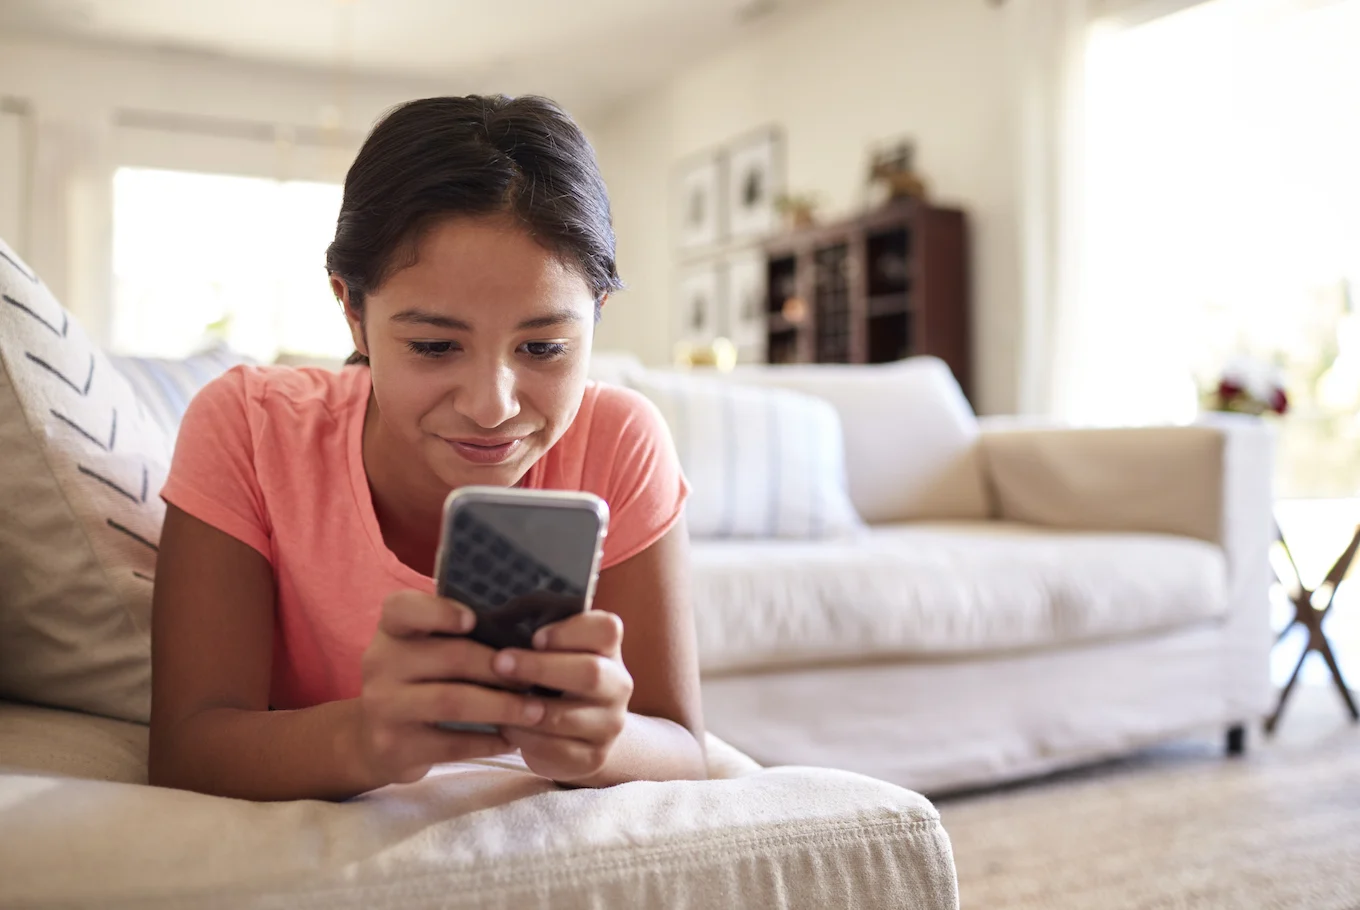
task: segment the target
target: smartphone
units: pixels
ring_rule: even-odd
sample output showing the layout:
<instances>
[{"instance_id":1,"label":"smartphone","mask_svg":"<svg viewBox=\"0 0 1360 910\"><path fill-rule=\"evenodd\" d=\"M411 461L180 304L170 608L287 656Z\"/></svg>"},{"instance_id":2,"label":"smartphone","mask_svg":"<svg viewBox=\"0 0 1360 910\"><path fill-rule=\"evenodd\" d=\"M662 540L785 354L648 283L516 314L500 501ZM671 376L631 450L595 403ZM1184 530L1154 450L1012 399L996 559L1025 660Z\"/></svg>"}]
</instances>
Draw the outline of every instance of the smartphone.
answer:
<instances>
[{"instance_id":1,"label":"smartphone","mask_svg":"<svg viewBox=\"0 0 1360 910\"><path fill-rule=\"evenodd\" d=\"M609 517L608 505L591 493L473 486L456 489L445 500L440 543L436 560L436 590L439 595L459 601L477 614L476 624L469 637L492 648L532 648L532 637L539 628L588 609L593 599ZM497 732L493 725L446 722L437 725L453 731Z\"/></svg>"}]
</instances>

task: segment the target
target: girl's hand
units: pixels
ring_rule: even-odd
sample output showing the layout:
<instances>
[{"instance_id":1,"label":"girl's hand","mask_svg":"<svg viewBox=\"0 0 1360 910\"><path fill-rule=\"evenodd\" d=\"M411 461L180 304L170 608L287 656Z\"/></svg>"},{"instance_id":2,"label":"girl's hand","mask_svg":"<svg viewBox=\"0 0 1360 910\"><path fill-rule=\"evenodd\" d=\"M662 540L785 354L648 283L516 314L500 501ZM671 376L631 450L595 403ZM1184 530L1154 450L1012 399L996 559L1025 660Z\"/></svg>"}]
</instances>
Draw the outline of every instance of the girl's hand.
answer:
<instances>
[{"instance_id":1,"label":"girl's hand","mask_svg":"<svg viewBox=\"0 0 1360 910\"><path fill-rule=\"evenodd\" d=\"M475 613L457 602L414 591L401 591L386 597L377 631L362 658L363 685L353 734L360 772L372 787L415 781L424 776L434 764L513 752L513 745L501 736L447 731L431 725L441 721L459 721L498 725L533 725L544 717L544 699L476 684L502 684L502 678L490 668L495 651L462 636L475 625Z\"/></svg>"},{"instance_id":2,"label":"girl's hand","mask_svg":"<svg viewBox=\"0 0 1360 910\"><path fill-rule=\"evenodd\" d=\"M590 610L541 628L534 637L534 650L506 649L497 652L490 665L503 682L519 686L535 685L562 691L562 696L542 698L545 714L537 723L511 722L501 732L505 740L519 748L528 767L539 775L563 783L582 782L601 770L626 723L634 681L621 660L623 624L618 615L598 610Z\"/></svg>"}]
</instances>

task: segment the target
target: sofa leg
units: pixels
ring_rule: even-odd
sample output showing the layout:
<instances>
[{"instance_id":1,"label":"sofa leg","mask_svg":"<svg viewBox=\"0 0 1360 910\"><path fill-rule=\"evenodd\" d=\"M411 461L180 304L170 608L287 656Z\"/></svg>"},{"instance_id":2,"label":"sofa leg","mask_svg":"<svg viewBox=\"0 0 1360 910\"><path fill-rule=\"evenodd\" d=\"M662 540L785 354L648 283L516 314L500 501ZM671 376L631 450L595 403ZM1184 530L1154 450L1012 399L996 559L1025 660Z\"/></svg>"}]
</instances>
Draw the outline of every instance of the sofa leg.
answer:
<instances>
[{"instance_id":1,"label":"sofa leg","mask_svg":"<svg viewBox=\"0 0 1360 910\"><path fill-rule=\"evenodd\" d=\"M1233 757L1241 756L1245 753L1246 745L1246 730L1244 725L1239 724L1228 727L1226 738L1226 751L1228 756Z\"/></svg>"}]
</instances>

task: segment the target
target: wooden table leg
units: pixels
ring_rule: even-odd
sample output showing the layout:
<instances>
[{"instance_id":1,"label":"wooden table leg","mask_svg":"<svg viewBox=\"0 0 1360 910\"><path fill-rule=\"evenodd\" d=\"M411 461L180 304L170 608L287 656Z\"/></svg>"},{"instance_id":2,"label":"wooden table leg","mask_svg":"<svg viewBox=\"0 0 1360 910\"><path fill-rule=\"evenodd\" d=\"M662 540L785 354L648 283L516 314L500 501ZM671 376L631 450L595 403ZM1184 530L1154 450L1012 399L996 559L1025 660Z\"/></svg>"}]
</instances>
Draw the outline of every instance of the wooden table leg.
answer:
<instances>
[{"instance_id":1,"label":"wooden table leg","mask_svg":"<svg viewBox=\"0 0 1360 910\"><path fill-rule=\"evenodd\" d=\"M1308 639L1290 678L1281 693L1275 710L1265 722L1264 729L1267 734L1273 733L1278 724L1286 703L1296 683L1302 667L1309 654L1315 651L1321 654L1331 673L1333 680L1353 720L1360 721L1360 714L1323 630L1323 621L1335 602L1336 594L1360 548L1360 525L1356 529L1348 546L1334 564L1316 590L1305 589L1287 544L1277 525L1277 537L1284 546L1285 553L1296 575L1297 593L1291 598L1295 611L1295 616L1280 634L1277 643L1295 623L1304 625L1308 631ZM1325 589L1328 601L1320 607L1314 606L1314 596Z\"/></svg>"}]
</instances>

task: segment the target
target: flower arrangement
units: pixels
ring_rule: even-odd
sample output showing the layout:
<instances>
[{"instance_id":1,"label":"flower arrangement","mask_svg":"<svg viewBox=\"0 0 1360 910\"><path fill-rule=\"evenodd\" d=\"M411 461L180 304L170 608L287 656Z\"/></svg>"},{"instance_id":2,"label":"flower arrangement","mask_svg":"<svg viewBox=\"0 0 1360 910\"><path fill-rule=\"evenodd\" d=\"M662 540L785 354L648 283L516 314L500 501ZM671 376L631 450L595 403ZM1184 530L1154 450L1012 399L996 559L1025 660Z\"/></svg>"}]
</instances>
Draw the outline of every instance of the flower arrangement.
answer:
<instances>
[{"instance_id":1,"label":"flower arrangement","mask_svg":"<svg viewBox=\"0 0 1360 910\"><path fill-rule=\"evenodd\" d=\"M1240 357L1233 360L1226 366L1216 387L1204 395L1203 405L1207 410L1261 415L1268 412L1283 416L1288 410L1289 402L1279 370L1272 365L1248 357Z\"/></svg>"}]
</instances>

